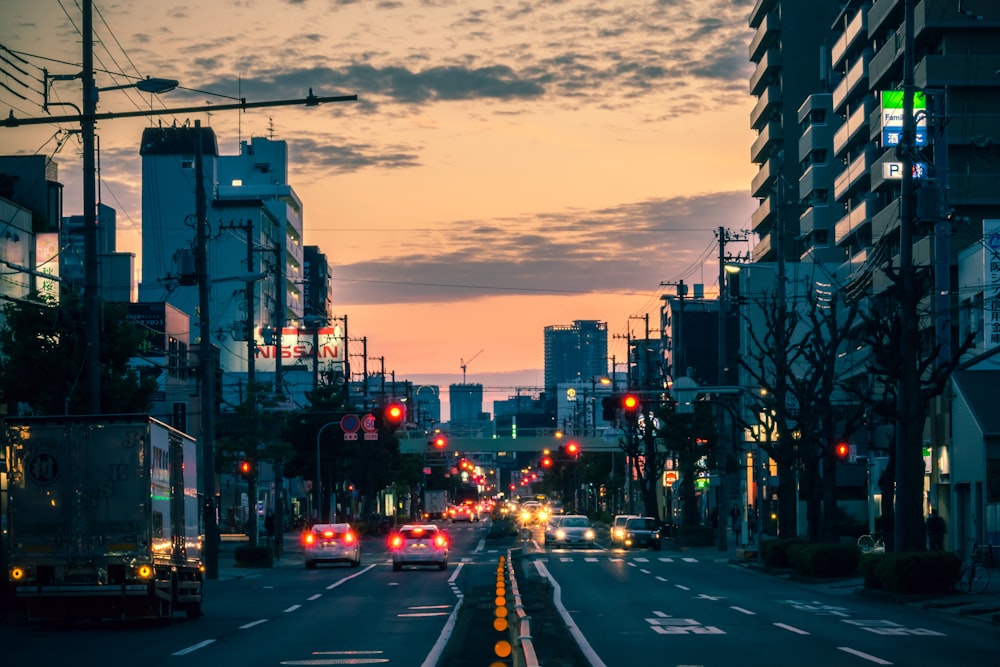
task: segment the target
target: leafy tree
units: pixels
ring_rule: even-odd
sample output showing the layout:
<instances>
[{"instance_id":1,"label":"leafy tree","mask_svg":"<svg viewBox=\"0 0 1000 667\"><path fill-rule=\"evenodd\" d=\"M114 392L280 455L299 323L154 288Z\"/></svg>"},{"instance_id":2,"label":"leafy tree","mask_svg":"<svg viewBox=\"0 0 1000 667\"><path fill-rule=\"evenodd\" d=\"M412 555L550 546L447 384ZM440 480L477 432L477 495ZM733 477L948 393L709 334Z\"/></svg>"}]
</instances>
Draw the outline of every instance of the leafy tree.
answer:
<instances>
[{"instance_id":1,"label":"leafy tree","mask_svg":"<svg viewBox=\"0 0 1000 667\"><path fill-rule=\"evenodd\" d=\"M702 519L697 497L696 480L715 466L718 438L716 418L711 404L706 402L694 402L692 413L679 413L676 409L676 403L667 403L658 410L657 415L659 424L658 433L664 444L664 460L659 462L657 470L662 470L667 456L674 458L679 475L678 488L678 497L681 504L681 526L688 527L700 525Z\"/></svg>"},{"instance_id":2,"label":"leafy tree","mask_svg":"<svg viewBox=\"0 0 1000 667\"><path fill-rule=\"evenodd\" d=\"M0 394L10 413L28 413L41 415L82 414L89 410L89 388L83 377L86 357L87 341L80 295L67 289L59 303L48 300L33 302L10 302L3 305L3 320L0 326ZM138 371L131 363L139 355L144 342L144 333L127 320L127 305L115 303L103 303L102 311L100 357L101 403L104 413L137 413L149 411L157 384L155 376Z\"/></svg>"}]
</instances>

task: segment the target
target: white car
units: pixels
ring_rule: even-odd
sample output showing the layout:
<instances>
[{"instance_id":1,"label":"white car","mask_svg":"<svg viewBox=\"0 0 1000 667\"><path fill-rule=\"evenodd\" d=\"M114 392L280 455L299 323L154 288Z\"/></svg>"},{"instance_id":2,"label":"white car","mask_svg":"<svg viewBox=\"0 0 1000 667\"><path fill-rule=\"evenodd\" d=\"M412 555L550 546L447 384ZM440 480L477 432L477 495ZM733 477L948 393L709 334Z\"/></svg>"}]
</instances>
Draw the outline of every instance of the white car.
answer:
<instances>
[{"instance_id":1,"label":"white car","mask_svg":"<svg viewBox=\"0 0 1000 667\"><path fill-rule=\"evenodd\" d=\"M447 569L448 555L448 538L435 524L408 524L400 527L398 531L390 536L389 543L392 555L393 571L400 571L404 565L435 565L441 570Z\"/></svg>"},{"instance_id":2,"label":"white car","mask_svg":"<svg viewBox=\"0 0 1000 667\"><path fill-rule=\"evenodd\" d=\"M302 543L305 568L314 569L319 562L343 562L349 563L351 567L357 567L361 562L360 541L348 523L336 523L332 524L317 524L302 534Z\"/></svg>"},{"instance_id":3,"label":"white car","mask_svg":"<svg viewBox=\"0 0 1000 667\"><path fill-rule=\"evenodd\" d=\"M558 523L554 520L551 525L551 533L546 532L545 542L547 546L593 546L595 539L595 532L588 517L583 515L564 515L558 518Z\"/></svg>"}]
</instances>

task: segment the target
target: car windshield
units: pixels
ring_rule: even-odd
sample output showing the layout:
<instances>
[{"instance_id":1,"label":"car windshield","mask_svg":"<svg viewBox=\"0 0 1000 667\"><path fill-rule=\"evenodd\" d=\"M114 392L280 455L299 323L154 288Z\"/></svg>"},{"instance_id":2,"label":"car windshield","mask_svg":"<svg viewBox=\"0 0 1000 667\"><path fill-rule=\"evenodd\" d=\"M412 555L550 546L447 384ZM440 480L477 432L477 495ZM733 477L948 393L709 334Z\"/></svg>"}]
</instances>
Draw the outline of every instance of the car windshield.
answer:
<instances>
[{"instance_id":1,"label":"car windshield","mask_svg":"<svg viewBox=\"0 0 1000 667\"><path fill-rule=\"evenodd\" d=\"M589 527L589 520L585 517L565 517L559 524L559 526L564 528L569 527Z\"/></svg>"},{"instance_id":2,"label":"car windshield","mask_svg":"<svg viewBox=\"0 0 1000 667\"><path fill-rule=\"evenodd\" d=\"M651 529L655 528L655 524L654 520L650 519L636 518L638 519L629 519L626 525L626 528L636 530Z\"/></svg>"}]
</instances>

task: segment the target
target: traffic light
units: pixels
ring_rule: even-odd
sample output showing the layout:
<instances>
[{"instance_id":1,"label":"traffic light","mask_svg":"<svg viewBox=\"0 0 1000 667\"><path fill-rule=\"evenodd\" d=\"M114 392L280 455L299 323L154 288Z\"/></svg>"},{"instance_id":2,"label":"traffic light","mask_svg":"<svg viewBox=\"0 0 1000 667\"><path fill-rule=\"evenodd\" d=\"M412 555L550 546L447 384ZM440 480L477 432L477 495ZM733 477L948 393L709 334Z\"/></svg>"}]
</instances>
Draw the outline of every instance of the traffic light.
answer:
<instances>
[{"instance_id":1,"label":"traffic light","mask_svg":"<svg viewBox=\"0 0 1000 667\"><path fill-rule=\"evenodd\" d=\"M838 461L843 462L847 462L849 458L850 452L850 448L848 444L844 442L838 442L834 448L834 452L836 457Z\"/></svg>"},{"instance_id":2,"label":"traffic light","mask_svg":"<svg viewBox=\"0 0 1000 667\"><path fill-rule=\"evenodd\" d=\"M621 397L621 405L625 418L629 421L635 421L641 406L640 398L634 394L627 394Z\"/></svg>"},{"instance_id":3,"label":"traffic light","mask_svg":"<svg viewBox=\"0 0 1000 667\"><path fill-rule=\"evenodd\" d=\"M548 469L552 467L553 463L551 456L545 455L540 459L540 466L545 469Z\"/></svg>"},{"instance_id":4,"label":"traffic light","mask_svg":"<svg viewBox=\"0 0 1000 667\"><path fill-rule=\"evenodd\" d=\"M249 479L253 470L252 465L248 460L241 460L238 467L241 475L244 479Z\"/></svg>"},{"instance_id":5,"label":"traffic light","mask_svg":"<svg viewBox=\"0 0 1000 667\"><path fill-rule=\"evenodd\" d=\"M430 441L430 445L437 449L444 449L447 445L447 438L443 435L440 434L433 437Z\"/></svg>"},{"instance_id":6,"label":"traffic light","mask_svg":"<svg viewBox=\"0 0 1000 667\"><path fill-rule=\"evenodd\" d=\"M403 404L399 403L390 403L383 408L382 413L382 418L384 425L393 430L400 428L405 420L405 408Z\"/></svg>"},{"instance_id":7,"label":"traffic light","mask_svg":"<svg viewBox=\"0 0 1000 667\"><path fill-rule=\"evenodd\" d=\"M580 449L578 443L574 442L569 442L565 447L565 452L571 459L575 459L579 457Z\"/></svg>"},{"instance_id":8,"label":"traffic light","mask_svg":"<svg viewBox=\"0 0 1000 667\"><path fill-rule=\"evenodd\" d=\"M605 422L615 422L617 412L620 402L620 397L615 395L610 396L607 396L602 399L602 405L603 411L602 415Z\"/></svg>"}]
</instances>

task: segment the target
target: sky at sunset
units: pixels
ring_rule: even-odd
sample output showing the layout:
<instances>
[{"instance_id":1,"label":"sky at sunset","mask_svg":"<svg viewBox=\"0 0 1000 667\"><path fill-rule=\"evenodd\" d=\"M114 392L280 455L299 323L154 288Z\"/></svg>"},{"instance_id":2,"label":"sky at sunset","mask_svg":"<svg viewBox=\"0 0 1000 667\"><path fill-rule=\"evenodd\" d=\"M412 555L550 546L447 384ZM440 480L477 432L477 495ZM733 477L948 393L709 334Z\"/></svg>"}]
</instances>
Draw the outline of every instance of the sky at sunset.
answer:
<instances>
[{"instance_id":1,"label":"sky at sunset","mask_svg":"<svg viewBox=\"0 0 1000 667\"><path fill-rule=\"evenodd\" d=\"M333 267L335 316L348 315L350 337L366 337L369 357L381 357L397 379L445 385L462 380L461 362L468 359L467 380L485 385L487 412L495 399L532 391L543 384L543 327L587 318L609 323L609 353L624 361L627 335L644 338L645 314L655 329L666 282L717 284L717 227L747 231L755 202L749 195L751 142L747 19L754 0L545 0L504 2L473 0L216 0L201 2L95 0L97 86L109 87L147 76L177 79L182 88L153 99L136 91L102 91L98 112L233 103L302 98L310 88L319 96L356 94L359 100L308 108L293 106L103 121L98 126L103 203L118 210L118 250L140 252L141 198L139 142L143 126L200 121L215 130L222 155L238 155L240 141L260 136L288 141L290 183L304 202L304 241L325 251ZM0 115L41 117L41 67L53 74L74 74L80 70L80 9L74 0L0 0ZM65 214L82 213L80 142L71 124L0 128L0 153L54 156L66 191ZM80 105L79 81L52 82L49 101ZM51 106L51 114L74 114L71 106ZM733 243L729 252L750 251Z\"/></svg>"}]
</instances>

